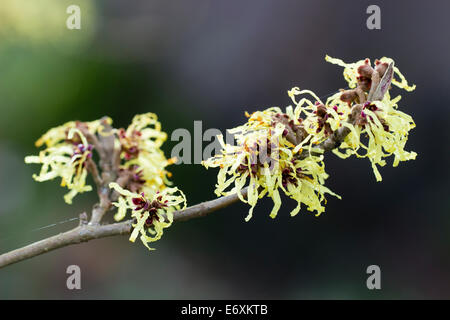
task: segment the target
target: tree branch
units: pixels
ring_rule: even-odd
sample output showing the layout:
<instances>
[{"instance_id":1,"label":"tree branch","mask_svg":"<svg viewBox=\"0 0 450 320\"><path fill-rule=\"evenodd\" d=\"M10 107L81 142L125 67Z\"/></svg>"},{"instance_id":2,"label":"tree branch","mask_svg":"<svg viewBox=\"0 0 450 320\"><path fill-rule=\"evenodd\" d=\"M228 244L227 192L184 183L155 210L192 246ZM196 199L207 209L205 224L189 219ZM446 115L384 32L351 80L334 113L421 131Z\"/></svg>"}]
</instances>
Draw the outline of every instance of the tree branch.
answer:
<instances>
[{"instance_id":1,"label":"tree branch","mask_svg":"<svg viewBox=\"0 0 450 320\"><path fill-rule=\"evenodd\" d=\"M90 223L83 223L79 226L69 231L34 243L19 249L0 255L0 268L62 247L101 238L112 236L130 234L132 227L132 221L130 220L124 222L104 225L99 224L101 219L110 207L109 193L102 194L103 188L99 190L100 202L94 206ZM174 212L174 222L179 221L186 221L191 219L205 216L212 212L226 207L239 200L238 194L233 194L195 205L179 211ZM347 127L341 127L332 134L328 139L318 146L324 151L329 151L338 146L343 141L350 131ZM110 181L111 177L108 175L112 168L111 164L103 162L102 166L106 173L102 180ZM362 105L358 105L349 119L350 124L354 124L355 120L355 115L361 109ZM309 154L306 150L299 157L306 158ZM243 188L241 192L245 198L247 194L247 188ZM114 153L111 148L109 154ZM104 148L101 152L105 152Z\"/></svg>"},{"instance_id":2,"label":"tree branch","mask_svg":"<svg viewBox=\"0 0 450 320\"><path fill-rule=\"evenodd\" d=\"M132 227L132 220L119 223L100 225L101 220L111 206L111 200L118 196L109 190L108 186L110 182L118 180L119 185L126 184L130 177L126 175L118 178L118 167L120 163L120 149L115 148L113 129L108 123L106 118L102 118L102 123L104 127L103 134L98 137L85 132L89 142L93 144L100 157L100 167L103 173L100 177L96 164L92 160L88 161L88 168L92 175L97 186L100 202L94 205L90 222L88 224L86 212L80 215L80 225L71 230L31 244L4 254L0 255L0 268L65 246L111 236L130 234ZM174 221L186 221L191 219L205 216L212 212L226 207L240 199L236 193L213 200L208 201L174 212ZM393 74L393 64L391 63L380 81L380 76L375 69L372 75L372 86L368 98L381 101L385 93L389 88ZM338 147L350 132L348 127L342 126L316 147L326 151L330 151ZM368 99L359 84L357 88L352 90L358 98L358 104L353 105L351 112L347 120L349 124L355 125L358 121L363 105ZM288 137L295 143L299 143L307 137L304 132L299 129L288 131ZM300 160L309 156L309 152L306 150L299 155ZM242 196L247 197L247 187L241 190ZM276 120L284 122L282 118ZM319 154L313 151L313 155Z\"/></svg>"},{"instance_id":3,"label":"tree branch","mask_svg":"<svg viewBox=\"0 0 450 320\"><path fill-rule=\"evenodd\" d=\"M16 250L0 255L0 268L59 248L70 245L111 236L129 234L132 228L132 222L129 220L124 222L104 225L99 224L102 216L106 213L108 206L105 203L94 206L92 219L89 224L83 224L69 231L37 242ZM212 212L226 207L239 200L238 194L233 194L195 205L179 211L174 212L174 222L179 221L186 221L191 219L205 216ZM348 134L350 130L346 127L342 127L332 134L328 139L318 146L325 151L330 151L339 145L345 138ZM353 114L348 121L353 124L356 119ZM301 153L301 158L308 157L308 151ZM247 187L241 191L245 198L247 194ZM357 107L360 109L361 105Z\"/></svg>"},{"instance_id":4,"label":"tree branch","mask_svg":"<svg viewBox=\"0 0 450 320\"><path fill-rule=\"evenodd\" d=\"M94 225L88 224L84 213L82 218L80 214L80 225L72 230L50 237L23 247L4 254L0 255L0 268L13 264L32 257L37 256L50 251L70 245L111 236L130 234L132 227L132 221L130 220L123 222L104 225ZM186 221L191 219L205 216L215 211L226 207L239 200L237 194L233 194L195 205L179 211L174 212L174 222L181 221ZM247 189L243 189L241 192L245 198L247 193Z\"/></svg>"}]
</instances>

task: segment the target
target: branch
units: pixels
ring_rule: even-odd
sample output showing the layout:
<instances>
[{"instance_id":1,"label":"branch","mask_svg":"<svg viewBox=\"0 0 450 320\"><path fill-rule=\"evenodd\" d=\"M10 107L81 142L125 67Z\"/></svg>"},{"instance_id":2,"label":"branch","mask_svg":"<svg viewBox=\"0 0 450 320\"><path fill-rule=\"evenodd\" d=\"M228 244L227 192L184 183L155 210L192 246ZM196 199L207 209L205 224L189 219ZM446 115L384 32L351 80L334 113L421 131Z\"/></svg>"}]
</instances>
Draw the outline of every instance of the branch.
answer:
<instances>
[{"instance_id":1,"label":"branch","mask_svg":"<svg viewBox=\"0 0 450 320\"><path fill-rule=\"evenodd\" d=\"M103 133L97 136L88 132L84 132L89 141L93 143L100 157L100 165L102 173L100 177L96 164L90 158L88 162L88 169L92 175L96 184L99 198L99 203L95 204L92 212L92 216L89 225L99 225L103 217L110 208L111 207L109 183L113 181L117 178L116 158L116 154L121 152L114 146L114 136L112 127L108 124L106 116L101 120L104 127Z\"/></svg>"},{"instance_id":2,"label":"branch","mask_svg":"<svg viewBox=\"0 0 450 320\"><path fill-rule=\"evenodd\" d=\"M351 131L348 127L342 126L334 132L324 141L316 147L323 150L323 152L330 151L340 146L340 145ZM355 125L356 121L358 120L358 116L361 112L362 108L362 104L357 104L352 107L352 111L348 118L347 122L351 125ZM309 150L304 150L299 157L301 159L306 159L309 155ZM312 155L320 155L320 153L312 152Z\"/></svg>"},{"instance_id":3,"label":"branch","mask_svg":"<svg viewBox=\"0 0 450 320\"><path fill-rule=\"evenodd\" d=\"M88 160L88 169L92 175L96 184L100 202L94 205L90 222L87 222L87 215L84 213L80 215L80 225L71 230L31 244L4 254L0 255L0 268L65 246L111 236L129 234L132 229L132 220L119 223L100 225L101 219L111 207L111 201L118 196L108 188L109 182L116 181L119 185L126 184L130 177L129 175L120 176L119 171L121 149L115 147L114 133L106 118L102 118L102 124L104 128L102 135L97 136L86 131L84 133L97 151L100 157L101 177L97 167L92 160ZM394 70L393 63L390 63L382 78L376 69L372 72L371 87L367 97L363 87L359 85L354 89L342 93L341 100L346 101L351 105L355 99L358 103L352 106L351 113L347 120L349 124L354 125L358 123L360 115L366 101L375 100L381 101L385 93L389 89L392 79ZM205 202L174 212L174 221L186 221L191 219L205 216L212 212L226 207L240 199L236 193L213 200ZM327 139L317 146L324 152L333 150L339 146L350 132L349 127L343 126L330 135ZM306 138L306 131L288 126L285 119L279 117L275 120L282 122L288 131L286 136L292 143L297 145ZM300 160L309 156L309 152L306 150L299 155ZM241 190L242 196L247 197L247 187Z\"/></svg>"},{"instance_id":4,"label":"branch","mask_svg":"<svg viewBox=\"0 0 450 320\"><path fill-rule=\"evenodd\" d=\"M82 214L83 216L80 215L80 225L72 230L50 237L4 254L0 255L0 268L13 264L32 257L37 256L50 251L70 245L106 237L130 234L132 227L132 221L130 220L123 222L104 225L93 225L87 224L86 215ZM239 200L237 194L233 194L195 205L179 211L174 212L174 222L179 221L186 221L191 219L205 216L215 211L226 207ZM247 189L243 189L240 193L245 197L247 193Z\"/></svg>"},{"instance_id":5,"label":"branch","mask_svg":"<svg viewBox=\"0 0 450 320\"><path fill-rule=\"evenodd\" d=\"M100 220L107 210L109 206L105 203L94 206L93 215L90 223L81 225L69 231L37 242L16 250L0 255L0 268L59 248L70 245L111 236L129 234L132 228L132 224L131 220L119 223L104 225L99 225ZM174 212L174 222L179 221L186 221L191 219L205 216L212 212L226 207L239 200L237 194L234 194L198 204L179 211ZM350 131L347 127L341 127L318 147L325 151L329 151L338 146L343 141ZM363 107L359 104L354 113L349 119L349 122L353 124L355 120L355 114ZM301 159L309 156L306 150L301 155ZM247 194L247 187L241 191L245 198Z\"/></svg>"},{"instance_id":6,"label":"branch","mask_svg":"<svg viewBox=\"0 0 450 320\"><path fill-rule=\"evenodd\" d=\"M130 234L132 227L132 221L130 220L124 222L104 225L99 224L101 219L110 207L110 203L108 193L101 189L99 190L100 202L94 206L93 212L91 220L88 224L84 222L77 227L69 231L34 243L19 249L0 255L0 268L56 249L70 245L111 236ZM174 222L179 221L186 221L191 219L205 216L212 212L226 207L239 200L238 194L234 194L198 204L179 211L174 212ZM324 151L329 151L337 147L343 141L350 131L347 127L341 127L335 132L325 141L318 146ZM107 174L102 177L103 185L105 180L110 181L111 177L108 176L114 164L107 163L103 162L101 166ZM353 125L356 119L355 115L360 111L362 105L359 104L353 108L352 114L349 118L349 122ZM299 157L306 158L309 154L306 150ZM245 198L247 194L247 188L244 188L241 192ZM113 148L110 148L109 154L114 153ZM101 152L105 152L104 148Z\"/></svg>"}]
</instances>

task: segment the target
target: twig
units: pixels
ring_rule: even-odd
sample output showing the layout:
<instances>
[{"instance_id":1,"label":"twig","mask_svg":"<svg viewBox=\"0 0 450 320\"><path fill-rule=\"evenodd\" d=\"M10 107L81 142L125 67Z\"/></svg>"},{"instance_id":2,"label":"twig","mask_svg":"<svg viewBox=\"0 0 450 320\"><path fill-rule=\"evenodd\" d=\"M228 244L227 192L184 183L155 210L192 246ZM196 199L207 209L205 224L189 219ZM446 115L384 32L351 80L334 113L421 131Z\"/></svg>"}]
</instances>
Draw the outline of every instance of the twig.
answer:
<instances>
[{"instance_id":1,"label":"twig","mask_svg":"<svg viewBox=\"0 0 450 320\"><path fill-rule=\"evenodd\" d=\"M94 135L89 136L90 139L95 142L97 151L100 157L101 177L99 175L98 170L94 162L90 159L91 164L89 168L97 185L97 190L100 202L94 205L91 218L89 225L99 225L103 217L110 208L111 207L110 194L111 190L108 186L110 182L114 181L117 177L117 172L113 155L117 154L114 142L114 135L112 127L108 123L105 117L101 119L104 129L98 138Z\"/></svg>"},{"instance_id":2,"label":"twig","mask_svg":"<svg viewBox=\"0 0 450 320\"><path fill-rule=\"evenodd\" d=\"M41 254L66 246L101 238L119 235L125 235L130 233L132 228L132 221L130 220L124 222L104 225L93 225L85 223L85 213L82 218L80 214L80 225L71 230L31 244L4 254L0 255L0 268L4 267ZM179 211L174 212L174 222L181 221L186 221L191 219L205 216L219 209L227 207L239 199L237 194L230 195L198 204ZM247 193L247 189L243 189L241 192L245 197Z\"/></svg>"},{"instance_id":3,"label":"twig","mask_svg":"<svg viewBox=\"0 0 450 320\"><path fill-rule=\"evenodd\" d=\"M317 148L321 149L323 152L330 151L338 147L343 142L346 137L350 132L349 128L345 126L342 126L330 135L327 139L317 146ZM353 107L352 113L349 117L348 122L349 124L354 125L356 118L353 114L354 113L356 114L358 110L361 111L362 105L357 105ZM299 156L300 159L304 159L309 156L309 152L306 148ZM320 153L312 151L312 155L320 155Z\"/></svg>"}]
</instances>

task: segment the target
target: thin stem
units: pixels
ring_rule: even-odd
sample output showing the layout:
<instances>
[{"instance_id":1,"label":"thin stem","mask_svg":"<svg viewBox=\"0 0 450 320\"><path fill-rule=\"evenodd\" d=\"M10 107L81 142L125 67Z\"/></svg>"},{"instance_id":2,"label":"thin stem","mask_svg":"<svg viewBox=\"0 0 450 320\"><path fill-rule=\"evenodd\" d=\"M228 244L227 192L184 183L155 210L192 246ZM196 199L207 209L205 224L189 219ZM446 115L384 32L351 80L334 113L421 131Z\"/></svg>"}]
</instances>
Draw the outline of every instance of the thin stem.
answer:
<instances>
[{"instance_id":1,"label":"thin stem","mask_svg":"<svg viewBox=\"0 0 450 320\"><path fill-rule=\"evenodd\" d=\"M96 184L98 196L100 201L93 207L91 219L88 225L99 225L103 217L111 207L110 192L109 183L113 181L117 178L117 174L118 168L116 168L114 158L116 153L113 128L109 125L106 117L102 118L103 132L98 137L94 134L86 133L88 136L88 140L92 141L100 157L100 165L102 173L100 176L97 166L90 158L88 162L88 168Z\"/></svg>"},{"instance_id":2,"label":"thin stem","mask_svg":"<svg viewBox=\"0 0 450 320\"><path fill-rule=\"evenodd\" d=\"M0 255L0 268L16 263L29 258L43 254L50 251L70 245L106 237L129 234L132 228L132 224L131 220L123 222L104 225L97 225L87 224L85 215L79 219L82 221L79 226L71 230L42 240L4 254ZM174 222L181 221L186 221L191 219L205 216L215 211L226 207L239 200L238 194L234 194L198 204L179 211L174 212ZM247 193L247 189L243 189L241 192L245 198Z\"/></svg>"}]
</instances>

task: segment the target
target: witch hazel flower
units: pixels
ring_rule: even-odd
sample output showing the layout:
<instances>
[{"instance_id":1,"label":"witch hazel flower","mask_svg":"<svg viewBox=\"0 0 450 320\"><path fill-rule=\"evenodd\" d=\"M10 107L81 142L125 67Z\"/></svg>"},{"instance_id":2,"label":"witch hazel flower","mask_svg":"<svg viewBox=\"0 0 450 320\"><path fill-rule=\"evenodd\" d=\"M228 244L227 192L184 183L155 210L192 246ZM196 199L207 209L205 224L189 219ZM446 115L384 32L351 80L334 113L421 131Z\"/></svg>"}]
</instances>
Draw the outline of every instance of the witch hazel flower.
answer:
<instances>
[{"instance_id":1,"label":"witch hazel flower","mask_svg":"<svg viewBox=\"0 0 450 320\"><path fill-rule=\"evenodd\" d=\"M86 179L88 174L87 163L91 160L92 156L93 146L89 144L83 132L82 131L94 133L100 131L102 127L99 121L89 122L90 123L73 122L69 122L61 126L51 129L36 142L37 146L47 145L47 148L41 151L38 156L27 156L24 163L31 164L42 164L41 169L39 174L34 174L33 177L36 181L41 182L51 180L57 178L61 178L61 186L66 187L70 190L64 197L66 203L71 204L74 197L79 193L87 192L92 190L91 186L86 184Z\"/></svg>"},{"instance_id":2,"label":"witch hazel flower","mask_svg":"<svg viewBox=\"0 0 450 320\"><path fill-rule=\"evenodd\" d=\"M114 215L116 221L124 220L128 211L134 221L130 241L134 242L139 235L141 240L149 249L148 244L161 238L164 229L170 226L173 220L173 211L186 207L186 198L178 188L167 187L172 184L168 179L171 175L165 168L176 160L166 158L160 147L167 138L167 134L161 131L161 125L154 113L135 115L127 129L115 129L111 127L112 119L105 117L96 121L88 122L72 121L51 129L36 142L36 146L46 146L38 155L25 157L25 163L41 164L41 172L32 176L38 181L45 181L61 177L61 186L66 187L70 190L63 198L69 204L77 194L93 190L91 185L87 185L87 178L90 173L96 184L100 202L94 206L93 215L95 210L102 211L102 215L110 211L113 206L118 208ZM95 150L100 160L98 166L92 157Z\"/></svg>"},{"instance_id":3,"label":"witch hazel flower","mask_svg":"<svg viewBox=\"0 0 450 320\"><path fill-rule=\"evenodd\" d=\"M305 127L305 122L308 126L318 119L306 121L300 117L300 111L295 112L291 107L287 107L285 114L278 106L247 115L248 121L243 125L228 131L235 135L237 145L224 144L223 136L219 135L218 139L222 147L221 153L201 163L206 167L219 167L218 179L215 192L217 196L233 194L237 194L241 201L248 203L250 207L249 212L245 220L250 220L258 200L266 196L273 199L274 205L269 217L275 218L281 206L281 198L280 191L298 203L297 207L291 212L292 216L296 215L301 207L304 203L309 211L316 211L317 216L325 210L321 204L325 199L325 193L338 196L324 186L324 181L328 176L325 172L322 160L324 156L310 156L305 159L301 158L302 147L305 143L310 151L316 150L312 143L322 139L311 136L320 134L324 136L323 130L309 128L312 133L311 135ZM247 186L247 195L245 199L240 191Z\"/></svg>"},{"instance_id":4,"label":"witch hazel flower","mask_svg":"<svg viewBox=\"0 0 450 320\"><path fill-rule=\"evenodd\" d=\"M133 230L129 239L133 243L139 235L142 243L150 250L155 250L147 245L158 240L162 237L165 228L170 227L173 222L173 212L177 210L183 210L186 206L186 196L177 188L166 188L161 191L155 192L150 189L145 189L140 193L134 193L122 188L116 183L110 183L109 187L121 195L117 201L112 204L118 208L116 216L125 217L128 211L131 211L131 217L134 219Z\"/></svg>"},{"instance_id":5,"label":"witch hazel flower","mask_svg":"<svg viewBox=\"0 0 450 320\"><path fill-rule=\"evenodd\" d=\"M185 208L186 204L186 199L182 191L175 187L167 187L173 184L169 180L171 173L166 170L167 166L174 163L177 159L167 159L160 148L167 138L167 134L161 131L161 125L154 113L146 113L135 116L127 129L116 129L117 145L119 152L119 169L117 181L109 184L109 188L113 190L116 200L112 203L118 209L114 216L115 221L122 221L129 213L134 221L130 241L134 242L139 235L142 242L148 249L153 250L148 244L160 239L163 234L163 230L169 227L173 221L173 211Z\"/></svg>"},{"instance_id":6,"label":"witch hazel flower","mask_svg":"<svg viewBox=\"0 0 450 320\"><path fill-rule=\"evenodd\" d=\"M398 103L402 96L391 98L389 91L391 84L407 91L415 90L415 85L410 86L405 78L394 64L394 60L384 57L374 62L376 66L372 67L369 59L362 60L355 63L346 63L341 60L326 56L327 61L344 67L344 77L352 89L341 92L339 96L334 96L334 103L347 105L351 109L352 115L352 126L351 131L339 148L332 151L337 155L344 158L354 155L370 160L377 181L381 182L382 178L377 166L383 166L387 163L384 158L394 155L393 167L398 166L399 162L416 159L416 152L409 152L404 149L408 138L409 131L414 128L415 124L411 116L398 110Z\"/></svg>"},{"instance_id":7,"label":"witch hazel flower","mask_svg":"<svg viewBox=\"0 0 450 320\"><path fill-rule=\"evenodd\" d=\"M288 91L288 94L295 106L293 113L295 118L302 122L302 126L307 134L303 140L297 146L296 151L300 150L304 145L308 145L311 154L311 148L318 145L326 140L335 131L341 127L346 125L345 121L348 117L350 110L345 106L334 103L332 99L328 99L325 104L321 100L315 93L309 90L300 90L297 86ZM289 110L291 106L286 109Z\"/></svg>"},{"instance_id":8,"label":"witch hazel flower","mask_svg":"<svg viewBox=\"0 0 450 320\"><path fill-rule=\"evenodd\" d=\"M143 185L156 191L167 185L172 185L168 179L172 174L165 169L168 165L175 163L176 159L167 159L160 148L167 138L167 134L161 131L161 125L154 113L146 113L144 114L136 115L127 129L120 129L116 130L120 152L120 163L121 174L130 174L134 176L134 181L141 181ZM135 179L137 174L139 175L139 179Z\"/></svg>"},{"instance_id":9,"label":"witch hazel flower","mask_svg":"<svg viewBox=\"0 0 450 320\"><path fill-rule=\"evenodd\" d=\"M301 209L302 204L306 205L308 211L316 212L315 216L318 216L325 211L325 207L322 203L326 203L325 193L341 199L341 197L330 190L324 184L329 175L325 171L325 167L323 161L323 156L318 157L314 156L309 156L304 159L292 161L283 171L283 178L281 187L286 195L297 202L297 207L291 212L291 216L295 216Z\"/></svg>"}]
</instances>

